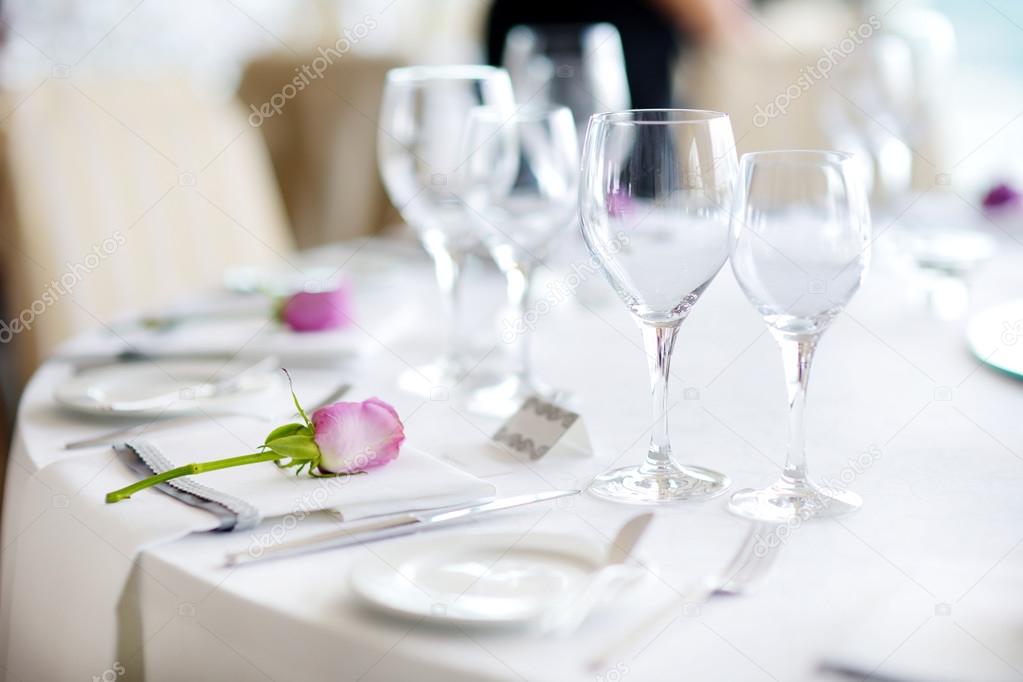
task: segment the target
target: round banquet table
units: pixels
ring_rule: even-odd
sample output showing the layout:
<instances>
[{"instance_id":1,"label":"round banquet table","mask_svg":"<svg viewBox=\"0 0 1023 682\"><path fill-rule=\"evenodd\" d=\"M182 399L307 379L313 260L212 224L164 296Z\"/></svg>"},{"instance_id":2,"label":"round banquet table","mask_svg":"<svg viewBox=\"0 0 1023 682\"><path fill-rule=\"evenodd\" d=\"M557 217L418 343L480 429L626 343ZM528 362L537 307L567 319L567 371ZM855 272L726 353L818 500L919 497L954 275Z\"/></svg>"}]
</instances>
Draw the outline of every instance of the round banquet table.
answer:
<instances>
[{"instance_id":1,"label":"round banquet table","mask_svg":"<svg viewBox=\"0 0 1023 682\"><path fill-rule=\"evenodd\" d=\"M847 517L803 523L789 529L771 572L756 593L686 610L608 671L588 672L583 663L652 608L684 593L699 577L723 567L750 527L726 511L727 498L661 508L638 550L651 574L633 593L599 612L571 637L450 627L378 614L352 597L346 577L352 563L371 555L387 568L389 541L231 569L223 567L224 552L244 548L248 534L194 534L129 555L109 539L111 528L93 527L75 515L75 493L55 495L37 482L45 466L82 453L62 449L64 441L101 432L108 425L57 410L52 393L71 371L66 363L51 362L39 369L23 396L7 476L3 518L2 662L7 679L288 680L660 680L665 679L824 680L820 662L842 656L864 670L895 675L950 651L972 679L1019 679L1023 664L1023 384L980 365L965 347L962 322L935 321L913 297L894 269L877 261L861 292L825 335L817 353L809 399L807 440L810 471L845 482L865 499L862 511ZM428 360L440 345L434 289L426 257L396 256L393 268L377 268L386 251L375 243L338 246L328 252L353 275L361 306L404 316L402 332L387 342L370 327L360 329L374 352L350 371L360 392L392 401L404 419L410 443L493 483L501 495L583 486L596 472L642 457L651 424L645 356L635 324L584 261L545 274L536 291L550 303L536 316L535 371L550 385L570 390L593 447L593 456L558 452L535 462L516 458L488 442L499 421L471 414L443 391L426 400L400 392L394 378L409 365ZM771 483L785 458L786 403L778 348L725 267L683 326L673 364L671 426L678 458L728 472L734 489ZM432 534L433 542L468 533L566 533L603 543L639 509L581 495L550 504L528 507ZM976 278L973 310L1023 293L1023 247L1006 238L997 256ZM469 273L467 306L475 311L494 312L502 299L499 274L481 267ZM333 521L312 514L295 530L296 536L328 529ZM559 296L558 280L580 288L577 297ZM502 352L496 337L484 351Z\"/></svg>"}]
</instances>

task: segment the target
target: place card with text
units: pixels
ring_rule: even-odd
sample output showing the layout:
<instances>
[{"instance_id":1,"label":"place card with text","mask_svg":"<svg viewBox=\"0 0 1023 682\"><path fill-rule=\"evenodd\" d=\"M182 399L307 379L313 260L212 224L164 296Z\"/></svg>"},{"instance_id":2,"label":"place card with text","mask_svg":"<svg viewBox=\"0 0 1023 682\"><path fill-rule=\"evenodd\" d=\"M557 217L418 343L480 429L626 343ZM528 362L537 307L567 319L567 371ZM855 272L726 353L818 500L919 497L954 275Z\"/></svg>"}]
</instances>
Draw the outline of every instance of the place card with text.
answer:
<instances>
[{"instance_id":1,"label":"place card with text","mask_svg":"<svg viewBox=\"0 0 1023 682\"><path fill-rule=\"evenodd\" d=\"M574 453L588 456L593 454L583 420L578 413L537 396L530 396L518 410L505 421L492 438L498 445L537 461L553 453Z\"/></svg>"}]
</instances>

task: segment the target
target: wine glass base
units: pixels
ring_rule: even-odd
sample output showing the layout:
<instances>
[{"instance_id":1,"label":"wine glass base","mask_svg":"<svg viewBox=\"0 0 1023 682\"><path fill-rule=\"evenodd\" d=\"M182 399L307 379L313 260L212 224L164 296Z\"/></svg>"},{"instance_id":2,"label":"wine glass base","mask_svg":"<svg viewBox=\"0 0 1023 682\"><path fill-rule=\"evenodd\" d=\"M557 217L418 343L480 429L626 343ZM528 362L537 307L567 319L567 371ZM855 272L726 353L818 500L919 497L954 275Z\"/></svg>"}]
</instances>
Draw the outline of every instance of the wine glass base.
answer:
<instances>
[{"instance_id":1,"label":"wine glass base","mask_svg":"<svg viewBox=\"0 0 1023 682\"><path fill-rule=\"evenodd\" d=\"M466 364L455 362L442 358L428 364L405 370L398 377L398 385L401 390L424 398L442 401L458 396L470 394L481 387L494 384L496 379L492 373L480 368L475 368L470 371Z\"/></svg>"},{"instance_id":2,"label":"wine glass base","mask_svg":"<svg viewBox=\"0 0 1023 682\"><path fill-rule=\"evenodd\" d=\"M441 361L436 361L429 364L405 370L398 376L398 385L403 391L426 398L437 399L446 399L458 381L455 367L449 363Z\"/></svg>"},{"instance_id":3,"label":"wine glass base","mask_svg":"<svg viewBox=\"0 0 1023 682\"><path fill-rule=\"evenodd\" d=\"M539 382L525 380L515 375L508 375L501 377L497 377L494 383L470 390L465 394L464 401L467 410L479 415L503 418L508 417L517 411L528 398L535 396L547 401L563 405L569 398L569 394L563 391L559 391Z\"/></svg>"},{"instance_id":4,"label":"wine glass base","mask_svg":"<svg viewBox=\"0 0 1023 682\"><path fill-rule=\"evenodd\" d=\"M722 473L700 467L679 465L667 469L662 473L650 473L645 466L630 466L609 471L595 478L587 489L590 494L603 499L630 504L651 505L704 500L720 495L731 485L730 479Z\"/></svg>"},{"instance_id":5,"label":"wine glass base","mask_svg":"<svg viewBox=\"0 0 1023 682\"><path fill-rule=\"evenodd\" d=\"M781 523L806 520L810 518L836 516L852 512L862 507L862 500L859 495L850 491L819 485L810 481L795 483L783 479L766 489L744 489L733 494L728 507L730 512L738 516L754 520Z\"/></svg>"}]
</instances>

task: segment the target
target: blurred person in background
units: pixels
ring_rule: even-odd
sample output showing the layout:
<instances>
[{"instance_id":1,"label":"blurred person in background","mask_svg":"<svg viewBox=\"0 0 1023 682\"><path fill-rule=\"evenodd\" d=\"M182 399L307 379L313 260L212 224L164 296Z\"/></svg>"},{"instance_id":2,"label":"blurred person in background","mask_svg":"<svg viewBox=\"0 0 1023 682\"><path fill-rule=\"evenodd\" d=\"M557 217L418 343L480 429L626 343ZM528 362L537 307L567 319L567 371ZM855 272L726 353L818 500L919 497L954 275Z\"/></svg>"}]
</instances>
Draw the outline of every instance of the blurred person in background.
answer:
<instances>
[{"instance_id":1,"label":"blurred person in background","mask_svg":"<svg viewBox=\"0 0 1023 682\"><path fill-rule=\"evenodd\" d=\"M490 11L486 32L488 63L500 66L508 32L516 25L556 25L610 23L620 32L633 108L662 108L672 106L673 66L682 49L691 45L721 44L732 40L741 30L745 16L742 2L721 2L717 0L644 0L637 2L622 2L614 0L564 0L557 2L546 0L495 0Z\"/></svg>"}]
</instances>

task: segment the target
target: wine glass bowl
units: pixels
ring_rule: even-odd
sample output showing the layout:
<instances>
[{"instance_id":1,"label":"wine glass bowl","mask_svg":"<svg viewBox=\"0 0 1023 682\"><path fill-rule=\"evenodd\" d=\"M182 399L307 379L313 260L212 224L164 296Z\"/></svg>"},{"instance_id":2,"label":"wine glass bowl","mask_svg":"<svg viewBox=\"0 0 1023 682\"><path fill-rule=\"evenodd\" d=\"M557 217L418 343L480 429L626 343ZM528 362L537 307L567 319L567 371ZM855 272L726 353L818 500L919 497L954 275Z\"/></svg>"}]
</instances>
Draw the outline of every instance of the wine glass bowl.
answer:
<instances>
[{"instance_id":1,"label":"wine glass bowl","mask_svg":"<svg viewBox=\"0 0 1023 682\"><path fill-rule=\"evenodd\" d=\"M582 24L517 25L508 32L502 62L510 74L515 90L523 99L541 103L566 106L572 111L579 134L583 132L590 115L603 111L629 109L630 95L620 34L613 24L606 23Z\"/></svg>"},{"instance_id":2,"label":"wine glass bowl","mask_svg":"<svg viewBox=\"0 0 1023 682\"><path fill-rule=\"evenodd\" d=\"M737 212L732 220L737 234L731 254L733 269L740 287L771 328L791 335L821 332L846 305L858 289L869 260L869 215L865 203L865 189L851 155L839 152L793 151L749 153L736 194Z\"/></svg>"},{"instance_id":3,"label":"wine glass bowl","mask_svg":"<svg viewBox=\"0 0 1023 682\"><path fill-rule=\"evenodd\" d=\"M604 275L640 325L643 332L651 376L654 422L649 448L643 464L613 470L597 477L588 489L592 494L614 500L646 505L712 497L724 491L730 483L727 477L712 470L677 463L670 446L667 420L670 361L678 328L727 259L729 239L729 214L737 170L734 141L728 116L718 112L664 109L605 113L591 117L584 146L580 192L580 214L585 242L602 267Z\"/></svg>"},{"instance_id":4,"label":"wine glass bowl","mask_svg":"<svg viewBox=\"0 0 1023 682\"><path fill-rule=\"evenodd\" d=\"M570 110L562 106L528 106L510 115L490 107L479 107L472 111L463 138L465 162L459 181L474 217L478 235L487 246L499 264L518 265L545 255L553 239L574 220L578 210L578 174L579 154L574 123Z\"/></svg>"},{"instance_id":5,"label":"wine glass bowl","mask_svg":"<svg viewBox=\"0 0 1023 682\"><path fill-rule=\"evenodd\" d=\"M862 171L851 154L813 150L765 152L743 155L732 215L731 267L742 290L764 320L781 348L789 402L789 428L787 460L781 478L769 488L741 490L733 495L728 508L737 515L761 521L780 522L845 513L857 509L863 502L854 493L813 481L807 471L803 417L810 367L820 337L858 290L870 258L870 217Z\"/></svg>"},{"instance_id":6,"label":"wine glass bowl","mask_svg":"<svg viewBox=\"0 0 1023 682\"><path fill-rule=\"evenodd\" d=\"M646 110L595 115L586 143L591 159L603 148L605 161L616 166L613 175L605 172L602 183L588 183L580 208L587 246L599 258L614 289L637 318L654 323L680 321L726 261L728 252L728 209L737 166L728 117L714 112L679 110ZM704 140L713 141L714 149L701 149Z\"/></svg>"}]
</instances>

